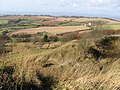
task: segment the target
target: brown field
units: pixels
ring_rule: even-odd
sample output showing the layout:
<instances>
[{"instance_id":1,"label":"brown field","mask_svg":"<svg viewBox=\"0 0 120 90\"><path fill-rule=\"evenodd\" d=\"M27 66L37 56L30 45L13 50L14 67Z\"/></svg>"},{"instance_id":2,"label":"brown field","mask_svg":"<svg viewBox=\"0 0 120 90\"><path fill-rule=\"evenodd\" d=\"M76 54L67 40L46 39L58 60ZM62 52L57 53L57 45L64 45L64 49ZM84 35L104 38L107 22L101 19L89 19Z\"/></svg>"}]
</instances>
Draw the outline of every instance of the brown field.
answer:
<instances>
[{"instance_id":1,"label":"brown field","mask_svg":"<svg viewBox=\"0 0 120 90\"><path fill-rule=\"evenodd\" d=\"M19 30L15 32L13 32L9 35L24 33L33 34L35 34L39 32L44 32L45 31L52 34L59 34L64 33L77 31L89 29L89 27L83 26L59 26L57 27L45 27L35 28L29 29Z\"/></svg>"},{"instance_id":2,"label":"brown field","mask_svg":"<svg viewBox=\"0 0 120 90\"><path fill-rule=\"evenodd\" d=\"M61 23L63 22L61 21L46 21L38 23L41 24L51 26L57 26Z\"/></svg>"},{"instance_id":3,"label":"brown field","mask_svg":"<svg viewBox=\"0 0 120 90\"><path fill-rule=\"evenodd\" d=\"M113 20L102 18L84 18L70 17L61 17L47 16L3 16L5 17L0 17L1 21L2 19L5 20L3 19L9 20L18 19L22 19L35 20L40 20L53 21L61 21L59 22L68 21L73 21L82 22L95 21L105 21L110 23L108 24L120 24L120 22Z\"/></svg>"},{"instance_id":4,"label":"brown field","mask_svg":"<svg viewBox=\"0 0 120 90\"><path fill-rule=\"evenodd\" d=\"M8 20L19 19L24 19L33 20L37 20L46 19L51 20L55 17L45 16L3 16L5 17L0 17L0 19L4 19L2 20L6 19Z\"/></svg>"},{"instance_id":5,"label":"brown field","mask_svg":"<svg viewBox=\"0 0 120 90\"><path fill-rule=\"evenodd\" d=\"M100 18L76 18L78 19L74 19L73 21L84 22L95 21L99 21L108 22L108 24L120 24L120 22L108 19Z\"/></svg>"},{"instance_id":6,"label":"brown field","mask_svg":"<svg viewBox=\"0 0 120 90\"><path fill-rule=\"evenodd\" d=\"M78 18L68 17L60 17L55 19L57 21L70 21Z\"/></svg>"}]
</instances>

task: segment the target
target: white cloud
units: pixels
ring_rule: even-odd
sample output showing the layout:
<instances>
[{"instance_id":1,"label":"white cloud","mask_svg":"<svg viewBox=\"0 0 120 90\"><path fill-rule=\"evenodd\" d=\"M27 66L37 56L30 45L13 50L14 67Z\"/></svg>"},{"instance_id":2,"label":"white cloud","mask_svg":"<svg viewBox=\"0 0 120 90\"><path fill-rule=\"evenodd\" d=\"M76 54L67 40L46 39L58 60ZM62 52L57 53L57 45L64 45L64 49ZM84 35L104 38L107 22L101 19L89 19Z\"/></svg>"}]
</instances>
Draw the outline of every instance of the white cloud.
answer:
<instances>
[{"instance_id":1,"label":"white cloud","mask_svg":"<svg viewBox=\"0 0 120 90\"><path fill-rule=\"evenodd\" d=\"M37 0L36 2L41 5L43 5L45 3L44 0Z\"/></svg>"},{"instance_id":2,"label":"white cloud","mask_svg":"<svg viewBox=\"0 0 120 90\"><path fill-rule=\"evenodd\" d=\"M75 3L72 4L73 7L77 7L78 5Z\"/></svg>"},{"instance_id":3,"label":"white cloud","mask_svg":"<svg viewBox=\"0 0 120 90\"><path fill-rule=\"evenodd\" d=\"M105 10L116 10L114 9L118 10L120 7L120 0L89 0L79 1L75 0L77 1L73 1L71 5L74 7L85 8L91 8Z\"/></svg>"},{"instance_id":4,"label":"white cloud","mask_svg":"<svg viewBox=\"0 0 120 90\"><path fill-rule=\"evenodd\" d=\"M3 11L9 11L7 10L12 11L12 10L19 11L24 11L28 10L29 11L48 12L48 11L53 12L73 12L77 13L76 12L80 13L84 12L87 13L85 12L96 13L101 13L99 12L105 13L114 14L113 12L119 13L120 9L120 0L0 0L1 5L0 6L0 10Z\"/></svg>"},{"instance_id":5,"label":"white cloud","mask_svg":"<svg viewBox=\"0 0 120 90\"><path fill-rule=\"evenodd\" d=\"M105 8L103 7L119 7L120 5L120 1L118 0L91 0L91 2L89 4L92 6L101 7Z\"/></svg>"}]
</instances>

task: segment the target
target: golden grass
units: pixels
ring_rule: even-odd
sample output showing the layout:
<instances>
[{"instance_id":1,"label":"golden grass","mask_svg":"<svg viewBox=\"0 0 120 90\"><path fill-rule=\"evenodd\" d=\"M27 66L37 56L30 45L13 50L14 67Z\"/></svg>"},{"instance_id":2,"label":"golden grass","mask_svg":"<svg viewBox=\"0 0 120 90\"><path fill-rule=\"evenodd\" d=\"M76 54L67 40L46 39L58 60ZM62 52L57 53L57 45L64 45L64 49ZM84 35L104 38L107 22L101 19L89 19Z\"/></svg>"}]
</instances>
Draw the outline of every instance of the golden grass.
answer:
<instances>
[{"instance_id":1,"label":"golden grass","mask_svg":"<svg viewBox=\"0 0 120 90\"><path fill-rule=\"evenodd\" d=\"M36 78L34 74L36 70L41 72L46 75L52 75L58 78L60 82L59 83L55 90L67 89L70 90L89 90L87 89L94 90L115 90L120 88L120 60L117 56L116 58L112 57L101 59L101 61L99 62L95 62L94 59L85 59L83 55L84 55L84 49L80 41L71 41L57 48L53 49L42 49L34 50L37 48L31 49L35 46L31 43L21 43L14 45L13 50L13 52L8 54L4 59L6 59L8 65L16 64L17 66L17 70L15 73L16 76L22 76L23 72L25 75L25 77L29 82L32 78L32 80L36 80ZM120 42L118 41L119 42L115 42L114 47L116 47L117 48L113 49L115 52L119 53ZM54 64L48 67L42 67L46 64L50 64L50 63Z\"/></svg>"},{"instance_id":2,"label":"golden grass","mask_svg":"<svg viewBox=\"0 0 120 90\"><path fill-rule=\"evenodd\" d=\"M39 32L44 32L45 31L52 34L59 34L64 33L77 31L89 29L89 27L83 26L59 26L57 27L45 27L35 28L22 30L16 31L11 33L11 35L15 34L26 33L31 34L35 34Z\"/></svg>"}]
</instances>

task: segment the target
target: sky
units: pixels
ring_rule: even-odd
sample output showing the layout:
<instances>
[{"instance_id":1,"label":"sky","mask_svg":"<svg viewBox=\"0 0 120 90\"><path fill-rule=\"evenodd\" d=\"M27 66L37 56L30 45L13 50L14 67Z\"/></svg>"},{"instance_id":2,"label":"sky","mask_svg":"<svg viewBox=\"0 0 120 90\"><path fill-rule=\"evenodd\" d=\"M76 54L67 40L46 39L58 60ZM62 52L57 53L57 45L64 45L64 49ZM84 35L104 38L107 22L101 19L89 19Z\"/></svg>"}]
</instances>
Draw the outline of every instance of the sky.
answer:
<instances>
[{"instance_id":1,"label":"sky","mask_svg":"<svg viewBox=\"0 0 120 90\"><path fill-rule=\"evenodd\" d=\"M66 14L66 15L68 14L75 15L73 14L78 15L94 15L105 16L103 15L111 16L115 16L119 17L120 15L120 0L0 0L0 14L9 13L7 14L14 12L15 15L15 13L24 14L30 13L32 14L33 12L37 14L37 13L42 14L55 14L62 15Z\"/></svg>"}]
</instances>

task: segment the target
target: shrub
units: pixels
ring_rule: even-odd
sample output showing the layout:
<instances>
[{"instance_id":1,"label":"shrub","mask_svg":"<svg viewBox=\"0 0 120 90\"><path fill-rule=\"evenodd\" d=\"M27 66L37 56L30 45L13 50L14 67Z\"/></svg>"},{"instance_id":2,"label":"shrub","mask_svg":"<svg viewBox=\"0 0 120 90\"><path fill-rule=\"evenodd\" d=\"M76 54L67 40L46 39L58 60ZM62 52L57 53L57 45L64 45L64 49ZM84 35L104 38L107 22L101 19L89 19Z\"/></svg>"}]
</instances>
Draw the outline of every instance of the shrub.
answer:
<instances>
[{"instance_id":1,"label":"shrub","mask_svg":"<svg viewBox=\"0 0 120 90\"><path fill-rule=\"evenodd\" d=\"M11 42L13 40L11 38L6 35L1 35L0 38L1 41L7 42Z\"/></svg>"},{"instance_id":2,"label":"shrub","mask_svg":"<svg viewBox=\"0 0 120 90\"><path fill-rule=\"evenodd\" d=\"M2 35L5 35L10 31L6 30L2 32Z\"/></svg>"},{"instance_id":3,"label":"shrub","mask_svg":"<svg viewBox=\"0 0 120 90\"><path fill-rule=\"evenodd\" d=\"M14 68L11 66L6 67L6 66L0 69L0 90L15 90L15 82L12 75L14 72Z\"/></svg>"},{"instance_id":4,"label":"shrub","mask_svg":"<svg viewBox=\"0 0 120 90\"><path fill-rule=\"evenodd\" d=\"M11 36L14 38L30 38L31 36L31 35L26 33L23 33L19 34L15 34Z\"/></svg>"},{"instance_id":5,"label":"shrub","mask_svg":"<svg viewBox=\"0 0 120 90\"><path fill-rule=\"evenodd\" d=\"M64 34L61 39L61 40L65 42L70 41L76 39L78 39L78 37L77 33L67 33L69 34Z\"/></svg>"},{"instance_id":6,"label":"shrub","mask_svg":"<svg viewBox=\"0 0 120 90\"><path fill-rule=\"evenodd\" d=\"M49 33L45 31L43 32L39 32L36 34L42 36Z\"/></svg>"},{"instance_id":7,"label":"shrub","mask_svg":"<svg viewBox=\"0 0 120 90\"><path fill-rule=\"evenodd\" d=\"M36 73L38 79L41 81L41 85L40 90L53 90L53 88L58 82L53 76L47 75L49 76L44 76L44 75L38 72L37 71L37 75Z\"/></svg>"},{"instance_id":8,"label":"shrub","mask_svg":"<svg viewBox=\"0 0 120 90\"><path fill-rule=\"evenodd\" d=\"M17 37L16 42L30 42L32 40L29 38L18 38Z\"/></svg>"},{"instance_id":9,"label":"shrub","mask_svg":"<svg viewBox=\"0 0 120 90\"><path fill-rule=\"evenodd\" d=\"M46 33L43 37L43 41L45 42L49 42L49 39L47 34Z\"/></svg>"},{"instance_id":10,"label":"shrub","mask_svg":"<svg viewBox=\"0 0 120 90\"><path fill-rule=\"evenodd\" d=\"M111 46L112 42L111 38L109 38L105 37L107 38L102 38L102 39L99 43L103 46Z\"/></svg>"},{"instance_id":11,"label":"shrub","mask_svg":"<svg viewBox=\"0 0 120 90\"><path fill-rule=\"evenodd\" d=\"M114 31L110 30L92 30L89 35L89 38L91 38L95 40L99 39L105 36L112 35L116 34L115 33Z\"/></svg>"},{"instance_id":12,"label":"shrub","mask_svg":"<svg viewBox=\"0 0 120 90\"><path fill-rule=\"evenodd\" d=\"M31 40L32 35L31 37L31 35L26 33L21 33L23 34L16 34L11 36L14 38L16 38L16 42L30 42Z\"/></svg>"},{"instance_id":13,"label":"shrub","mask_svg":"<svg viewBox=\"0 0 120 90\"><path fill-rule=\"evenodd\" d=\"M31 43L32 41L35 45L36 42L43 42L43 39L39 37L35 37L37 36L31 38Z\"/></svg>"},{"instance_id":14,"label":"shrub","mask_svg":"<svg viewBox=\"0 0 120 90\"><path fill-rule=\"evenodd\" d=\"M89 47L87 50L87 54L91 54L96 61L98 61L100 57L101 55L102 57L102 53L96 49L92 48L94 47Z\"/></svg>"},{"instance_id":15,"label":"shrub","mask_svg":"<svg viewBox=\"0 0 120 90\"><path fill-rule=\"evenodd\" d=\"M5 44L8 42L11 42L12 41L11 38L5 35L1 35L0 38L0 55L5 53L6 52L7 52Z\"/></svg>"},{"instance_id":16,"label":"shrub","mask_svg":"<svg viewBox=\"0 0 120 90\"><path fill-rule=\"evenodd\" d=\"M5 41L4 43L1 39L0 42L0 54L4 53L5 49Z\"/></svg>"},{"instance_id":17,"label":"shrub","mask_svg":"<svg viewBox=\"0 0 120 90\"><path fill-rule=\"evenodd\" d=\"M55 42L59 40L58 36L51 36L50 35L49 40Z\"/></svg>"},{"instance_id":18,"label":"shrub","mask_svg":"<svg viewBox=\"0 0 120 90\"><path fill-rule=\"evenodd\" d=\"M28 82L26 80L24 76L24 74L21 78L20 76L18 80L13 77L13 73L15 72L15 67L13 66L2 66L4 67L0 68L0 90L52 90L53 86L56 86L54 85L58 82L53 78L55 77L49 76L45 76L42 74L38 72L36 72L36 75L38 84L34 81L32 80Z\"/></svg>"}]
</instances>

